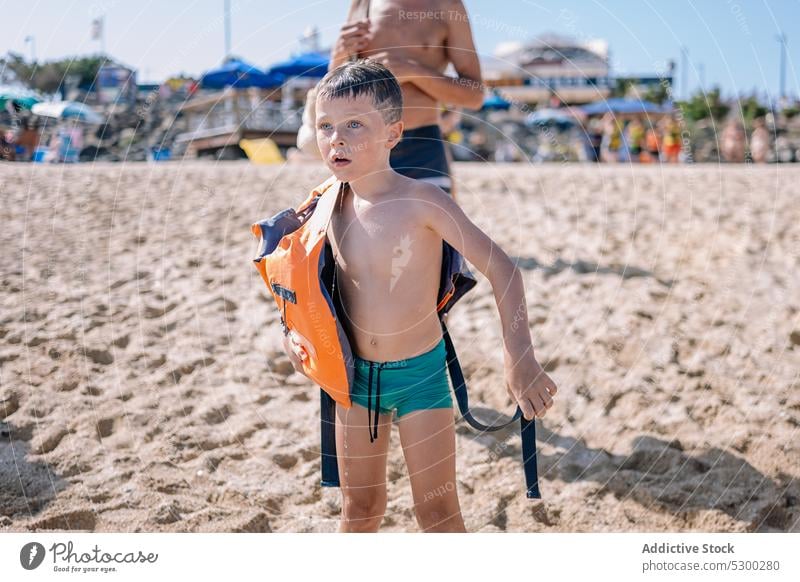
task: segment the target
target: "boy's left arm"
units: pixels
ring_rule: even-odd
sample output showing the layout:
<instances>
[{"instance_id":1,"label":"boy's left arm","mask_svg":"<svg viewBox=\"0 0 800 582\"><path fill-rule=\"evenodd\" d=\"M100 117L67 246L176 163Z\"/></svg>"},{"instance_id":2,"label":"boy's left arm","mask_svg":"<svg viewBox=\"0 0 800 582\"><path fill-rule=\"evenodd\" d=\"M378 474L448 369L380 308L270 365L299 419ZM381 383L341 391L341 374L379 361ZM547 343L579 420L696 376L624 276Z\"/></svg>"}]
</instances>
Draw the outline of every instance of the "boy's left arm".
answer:
<instances>
[{"instance_id":1,"label":"boy's left arm","mask_svg":"<svg viewBox=\"0 0 800 582\"><path fill-rule=\"evenodd\" d=\"M423 201L425 225L435 232L459 252L488 279L492 286L499 312L503 331L505 372L507 388L519 405L526 419L530 420L535 416L542 417L553 404L553 397L557 390L555 383L545 372L535 357L529 329L527 309L521 272L500 247L468 218L451 197L435 186L420 183L420 197Z\"/></svg>"}]
</instances>

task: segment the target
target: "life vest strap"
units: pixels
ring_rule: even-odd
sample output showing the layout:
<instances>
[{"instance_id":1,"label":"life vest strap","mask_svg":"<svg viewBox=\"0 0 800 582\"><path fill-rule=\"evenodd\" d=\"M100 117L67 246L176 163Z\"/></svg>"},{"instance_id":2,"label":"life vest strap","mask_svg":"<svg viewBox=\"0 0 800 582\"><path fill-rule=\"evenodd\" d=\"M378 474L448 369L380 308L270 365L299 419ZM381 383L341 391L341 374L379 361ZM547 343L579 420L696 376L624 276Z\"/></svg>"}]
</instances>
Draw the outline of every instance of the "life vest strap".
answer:
<instances>
[{"instance_id":1,"label":"life vest strap","mask_svg":"<svg viewBox=\"0 0 800 582\"><path fill-rule=\"evenodd\" d=\"M447 354L447 363L460 413L466 422L475 429L482 432L492 432L500 430L519 420L522 445L523 466L526 482L526 497L530 499L541 499L538 483L538 477L535 434L535 419L530 421L525 419L519 406L511 420L495 425L485 425L474 418L470 410L466 382L452 340L444 322L441 322Z\"/></svg>"},{"instance_id":2,"label":"life vest strap","mask_svg":"<svg viewBox=\"0 0 800 582\"><path fill-rule=\"evenodd\" d=\"M336 451L335 430L335 413L336 401L324 390L320 389L320 397L321 441L321 468L322 478L321 485L324 487L339 487L340 483L338 469L338 463Z\"/></svg>"}]
</instances>

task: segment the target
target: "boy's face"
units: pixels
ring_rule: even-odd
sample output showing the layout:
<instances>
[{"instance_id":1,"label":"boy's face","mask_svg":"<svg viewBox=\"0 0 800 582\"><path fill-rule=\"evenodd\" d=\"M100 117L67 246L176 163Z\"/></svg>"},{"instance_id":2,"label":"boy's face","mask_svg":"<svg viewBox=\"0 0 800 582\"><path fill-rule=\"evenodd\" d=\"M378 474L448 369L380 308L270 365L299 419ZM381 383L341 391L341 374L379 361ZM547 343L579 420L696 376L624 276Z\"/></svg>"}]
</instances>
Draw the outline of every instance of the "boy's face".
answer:
<instances>
[{"instance_id":1,"label":"boy's face","mask_svg":"<svg viewBox=\"0 0 800 582\"><path fill-rule=\"evenodd\" d=\"M327 166L340 181L349 182L361 177L384 170L388 167L388 159L391 148L398 142L402 134L402 121L389 124L385 122L381 113L376 109L371 97L367 95L362 95L354 99L334 99L316 100L316 133L319 150Z\"/></svg>"}]
</instances>

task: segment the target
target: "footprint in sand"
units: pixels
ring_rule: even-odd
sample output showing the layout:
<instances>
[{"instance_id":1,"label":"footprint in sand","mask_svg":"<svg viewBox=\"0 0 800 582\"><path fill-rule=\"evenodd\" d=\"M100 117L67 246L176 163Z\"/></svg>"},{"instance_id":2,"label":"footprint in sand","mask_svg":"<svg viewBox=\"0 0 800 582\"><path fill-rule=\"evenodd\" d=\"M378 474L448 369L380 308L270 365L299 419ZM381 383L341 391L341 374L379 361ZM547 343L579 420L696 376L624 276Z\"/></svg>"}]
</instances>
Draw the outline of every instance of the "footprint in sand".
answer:
<instances>
[{"instance_id":1,"label":"footprint in sand","mask_svg":"<svg viewBox=\"0 0 800 582\"><path fill-rule=\"evenodd\" d=\"M89 347L85 349L85 356L95 363L103 365L109 365L114 362L113 356L107 349L96 347Z\"/></svg>"},{"instance_id":2,"label":"footprint in sand","mask_svg":"<svg viewBox=\"0 0 800 582\"><path fill-rule=\"evenodd\" d=\"M32 451L37 454L42 454L51 452L59 445L62 440L70 431L61 426L53 426L36 439L32 447Z\"/></svg>"},{"instance_id":3,"label":"footprint in sand","mask_svg":"<svg viewBox=\"0 0 800 582\"><path fill-rule=\"evenodd\" d=\"M13 390L6 390L0 397L0 419L4 419L14 413L19 409L19 394Z\"/></svg>"},{"instance_id":4,"label":"footprint in sand","mask_svg":"<svg viewBox=\"0 0 800 582\"><path fill-rule=\"evenodd\" d=\"M299 459L295 456L290 454L280 454L280 453L273 456L272 459L279 467L286 470L290 469L296 465Z\"/></svg>"},{"instance_id":5,"label":"footprint in sand","mask_svg":"<svg viewBox=\"0 0 800 582\"><path fill-rule=\"evenodd\" d=\"M232 412L230 408L226 403L223 406L210 409L210 410L203 414L202 419L208 424L213 425L225 422L230 416Z\"/></svg>"},{"instance_id":6,"label":"footprint in sand","mask_svg":"<svg viewBox=\"0 0 800 582\"><path fill-rule=\"evenodd\" d=\"M98 421L96 425L96 432L99 440L106 438L112 435L114 431L117 418L106 418Z\"/></svg>"},{"instance_id":7,"label":"footprint in sand","mask_svg":"<svg viewBox=\"0 0 800 582\"><path fill-rule=\"evenodd\" d=\"M94 530L96 523L96 517L94 512L88 509L80 509L70 511L57 513L43 518L29 525L28 528L30 531L53 530Z\"/></svg>"}]
</instances>

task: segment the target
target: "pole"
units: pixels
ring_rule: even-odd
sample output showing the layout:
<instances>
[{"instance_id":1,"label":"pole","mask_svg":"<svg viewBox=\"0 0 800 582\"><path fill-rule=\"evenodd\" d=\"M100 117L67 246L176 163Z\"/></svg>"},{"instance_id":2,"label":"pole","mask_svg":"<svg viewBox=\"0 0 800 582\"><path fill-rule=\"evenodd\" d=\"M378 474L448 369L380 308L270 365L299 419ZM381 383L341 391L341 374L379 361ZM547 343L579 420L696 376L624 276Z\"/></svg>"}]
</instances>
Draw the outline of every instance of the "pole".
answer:
<instances>
[{"instance_id":1,"label":"pole","mask_svg":"<svg viewBox=\"0 0 800 582\"><path fill-rule=\"evenodd\" d=\"M685 45L681 45L681 91L684 95L684 99L688 100L690 96L688 88L688 49Z\"/></svg>"},{"instance_id":2,"label":"pole","mask_svg":"<svg viewBox=\"0 0 800 582\"><path fill-rule=\"evenodd\" d=\"M30 44L31 48L31 59L32 63L36 63L36 57L35 38L33 35L25 36L25 43Z\"/></svg>"},{"instance_id":3,"label":"pole","mask_svg":"<svg viewBox=\"0 0 800 582\"><path fill-rule=\"evenodd\" d=\"M785 33L781 32L781 34L777 36L777 39L780 44L780 65L779 88L779 99L782 100L785 98L785 72L786 50L787 39Z\"/></svg>"},{"instance_id":4,"label":"pole","mask_svg":"<svg viewBox=\"0 0 800 582\"><path fill-rule=\"evenodd\" d=\"M225 44L225 58L230 57L231 47L231 32L230 9L230 0L224 0L224 10Z\"/></svg>"},{"instance_id":5,"label":"pole","mask_svg":"<svg viewBox=\"0 0 800 582\"><path fill-rule=\"evenodd\" d=\"M701 91L705 93L705 68L704 63L699 63L698 66L699 77L700 83L700 87Z\"/></svg>"}]
</instances>

